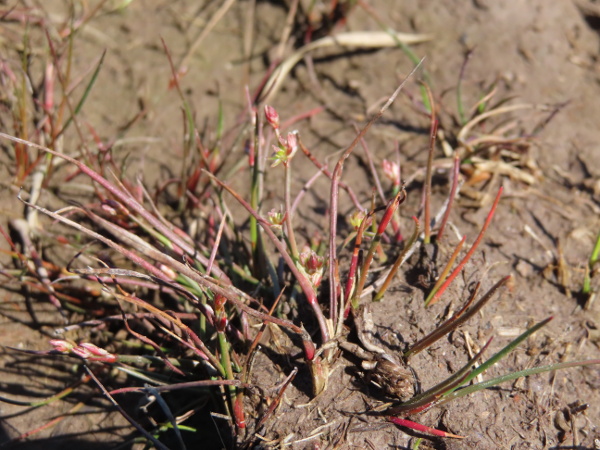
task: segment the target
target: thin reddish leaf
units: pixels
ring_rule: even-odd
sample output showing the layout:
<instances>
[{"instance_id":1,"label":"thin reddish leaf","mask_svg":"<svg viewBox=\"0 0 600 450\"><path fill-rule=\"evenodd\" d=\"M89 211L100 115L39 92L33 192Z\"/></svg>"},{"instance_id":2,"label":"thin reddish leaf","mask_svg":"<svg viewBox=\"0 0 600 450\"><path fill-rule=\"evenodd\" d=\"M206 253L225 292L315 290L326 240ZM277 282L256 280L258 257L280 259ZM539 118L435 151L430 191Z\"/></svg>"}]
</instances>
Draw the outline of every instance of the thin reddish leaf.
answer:
<instances>
[{"instance_id":1,"label":"thin reddish leaf","mask_svg":"<svg viewBox=\"0 0 600 450\"><path fill-rule=\"evenodd\" d=\"M443 437L447 437L461 439L467 438L465 436L461 436L457 435L447 432L423 425L409 420L395 417L389 417L388 420L399 426L411 429L419 432L423 432L431 434L436 436Z\"/></svg>"},{"instance_id":2,"label":"thin reddish leaf","mask_svg":"<svg viewBox=\"0 0 600 450\"><path fill-rule=\"evenodd\" d=\"M480 232L472 246L456 268L432 298L429 304L432 305L438 301L443 293L454 279L462 270L473 254L480 243L485 233L491 222L503 191L503 187L500 187L494 202Z\"/></svg>"}]
</instances>

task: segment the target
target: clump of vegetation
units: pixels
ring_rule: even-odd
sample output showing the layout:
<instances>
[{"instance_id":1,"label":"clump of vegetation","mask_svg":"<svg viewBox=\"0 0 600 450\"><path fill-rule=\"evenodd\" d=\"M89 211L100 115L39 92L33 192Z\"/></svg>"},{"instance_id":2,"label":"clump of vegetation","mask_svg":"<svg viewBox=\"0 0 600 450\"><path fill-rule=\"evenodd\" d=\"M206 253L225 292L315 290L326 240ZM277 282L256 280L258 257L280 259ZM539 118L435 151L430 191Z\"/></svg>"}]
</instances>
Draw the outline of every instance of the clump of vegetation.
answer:
<instances>
[{"instance_id":1,"label":"clump of vegetation","mask_svg":"<svg viewBox=\"0 0 600 450\"><path fill-rule=\"evenodd\" d=\"M168 448L168 439L185 449L187 433L203 433L194 424L194 416L211 415L230 439L241 446L252 446L266 423L274 419L283 396L299 371L310 372L314 397L325 392L335 363L349 353L358 357L368 377L390 401L376 412L399 426L441 437L462 438L411 420L425 410L516 378L570 367L597 364L600 360L576 361L531 368L476 383L470 383L552 319L542 320L484 361L491 338L458 372L419 393L409 360L471 319L499 292L511 284L511 275L503 276L484 294L478 281L461 308L431 332L397 354L375 342L371 303L383 301L395 278L419 248L448 245L447 227L454 201L462 188L461 169L469 186L486 177L515 176L515 169L503 160L526 145L527 136L507 137L507 126L475 132L492 118L521 108L501 105L487 108L492 92L477 104L468 119L461 105L457 127L444 129L442 145L450 154L448 198L439 212L431 211L432 184L439 120L434 98L424 84L423 110L430 122L429 151L424 171L422 212L414 211L411 235L405 237L405 203L409 194L397 162L385 161L372 174L382 199L361 198L342 180L344 165L371 127L386 111L405 86L409 76L349 144L332 169L316 158L297 131L289 131L274 107L248 101L244 131L237 136L246 151L245 161L232 169L222 157L223 117L218 117L214 140L204 140L189 106L181 93L187 129L186 150L180 176L152 192L140 182L128 179L110 148L84 149L76 158L60 148L60 137L70 125L79 128L77 116L102 64L100 58L81 99L73 100L66 89L70 78L56 54L50 66L65 92L58 106L48 101L34 113L44 118L36 139L27 132L27 90L15 80L13 88L19 106L12 135L0 133L13 147L15 184L30 186L19 194L27 217L10 223L24 245L20 246L3 230L17 268L3 270L3 274L47 296L66 323L48 343L49 349L35 354L74 358L86 373L86 382L93 383L139 432L142 439L158 448ZM54 211L39 203L39 192L49 186L60 159L91 180L93 197ZM500 185L479 233L465 253L466 235L459 240L424 301L424 308L438 303L482 243L503 193ZM329 179L328 230L311 240L301 235L301 199L319 176ZM275 389L257 380L254 362L260 353L272 358L283 351L285 358L297 361L284 368L290 373ZM304 153L318 169L300 192L292 192L295 163ZM55 242L64 245L71 261L60 267L35 249L32 238L41 243ZM157 410L143 425L123 406L139 395L151 399ZM264 210L267 174L282 178L282 209ZM340 188L356 206L345 227L338 224ZM38 228L36 212L53 219L51 227ZM249 174L247 190L231 180L239 173ZM70 389L34 406L39 406L71 393ZM173 86L181 92L173 64ZM382 188L381 172L390 183L387 189ZM280 345L280 337L289 338L290 344ZM595 250L591 270L598 258Z\"/></svg>"}]
</instances>

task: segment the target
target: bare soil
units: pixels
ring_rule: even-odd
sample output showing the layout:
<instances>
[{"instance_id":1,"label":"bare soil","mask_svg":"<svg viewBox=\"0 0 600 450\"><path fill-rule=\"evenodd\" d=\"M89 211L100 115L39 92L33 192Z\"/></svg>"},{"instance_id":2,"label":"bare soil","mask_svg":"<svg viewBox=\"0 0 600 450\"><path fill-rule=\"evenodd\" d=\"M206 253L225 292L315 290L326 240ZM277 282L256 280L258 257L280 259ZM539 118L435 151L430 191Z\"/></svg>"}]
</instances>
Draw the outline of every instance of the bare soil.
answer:
<instances>
[{"instance_id":1,"label":"bare soil","mask_svg":"<svg viewBox=\"0 0 600 450\"><path fill-rule=\"evenodd\" d=\"M472 50L462 84L465 105L474 105L492 83L497 82L496 100L514 96L513 103L540 105L566 104L526 149L532 183L502 174L469 187L479 198L461 197L451 219L458 231L450 236L466 234L471 243L483 222L499 184L506 190L482 247L443 301L426 311L423 306L426 278L441 269L451 249L440 247L436 265L422 266L419 254L414 255L392 291L372 309L381 345L397 350L425 335L460 306L471 282L482 281L484 292L505 274L514 274L514 286L487 305L477 318L410 361L421 386L427 389L457 370L469 359L467 337L480 344L495 335L489 355L501 348L528 327L551 315L555 319L484 377L560 361L599 358L600 308L597 302L584 311L584 299L579 295L585 266L600 226L600 133L599 3L595 2L480 0L469 2L453 0L388 2L375 0L369 3L388 25L401 32L433 34L431 41L411 47L417 56L426 58L419 77L428 77L441 109L442 126L451 131L456 113L455 90L466 52ZM74 73L84 74L106 49L103 68L80 116L104 142L114 141L117 156L128 156L129 177L141 176L148 187L180 171L182 128L181 102L176 92L168 89L171 73L160 38L167 44L176 65L185 60L188 70L181 83L198 121L213 131L220 101L228 128L234 125L245 105L245 84L255 89L274 57L287 12L280 2L257 2L251 62L245 65L243 47L249 2L235 3L196 50L190 48L221 4L213 2L136 1L119 12L97 14L82 28L74 42ZM600 368L593 366L534 376L469 396L412 418L420 423L467 437L462 440L427 438L419 448L527 449L550 448L600 448ZM292 360L266 354L259 356L252 382L264 387L279 384L295 365L300 371L273 418L257 434L246 437L254 448L410 448L421 434L396 427L371 412L385 398L360 376L356 359L343 352L334 368L327 391L313 399L308 370L300 358ZM321 161L336 157L354 138L353 122L362 123L414 67L405 53L397 48L355 51L334 47L312 53L312 68L302 61L289 75L272 103L284 120L322 105L325 111L297 124L302 140ZM0 448L143 448L132 441L137 432L89 385L78 386L75 395L38 409L0 402ZM20 288L8 284L0 293L1 323L0 396L26 401L48 397L83 377L66 361L20 354L11 349L47 350L53 328L62 325L52 306L39 296L27 307ZM414 81L366 137L376 163L394 156L394 143L399 145L404 178L412 176L426 161L429 119L415 111L420 89ZM325 180L318 181L300 213L307 237L326 229L328 196ZM10 146L2 143L2 225L24 213L13 180ZM373 183L363 151L357 150L347 163L343 179L368 203ZM6 21L0 34L1 60L15 59L22 24ZM216 425L208 420L204 431L190 441L188 448L233 448L231 439L215 437ZM380 27L362 8L356 7L339 31L377 31ZM544 116L537 110L513 112L523 130L531 131ZM43 2L48 22L59 25L67 17L62 2ZM402 211L407 228L421 201L416 188ZM316 169L305 161L299 163L294 188L299 190ZM437 209L447 194L447 169L441 171L433 202ZM75 413L28 438L14 440L76 407ZM569 422L564 413L578 403L590 405ZM561 259L571 278L561 281L558 265ZM280 190L273 180L272 206L280 201ZM233 148L231 164L244 157L242 148ZM37 70L41 73L46 55L34 55ZM352 205L344 198L340 212L349 213ZM45 194L39 204L59 202ZM127 407L135 412L137 397ZM33 31L30 38L44 40Z\"/></svg>"}]
</instances>

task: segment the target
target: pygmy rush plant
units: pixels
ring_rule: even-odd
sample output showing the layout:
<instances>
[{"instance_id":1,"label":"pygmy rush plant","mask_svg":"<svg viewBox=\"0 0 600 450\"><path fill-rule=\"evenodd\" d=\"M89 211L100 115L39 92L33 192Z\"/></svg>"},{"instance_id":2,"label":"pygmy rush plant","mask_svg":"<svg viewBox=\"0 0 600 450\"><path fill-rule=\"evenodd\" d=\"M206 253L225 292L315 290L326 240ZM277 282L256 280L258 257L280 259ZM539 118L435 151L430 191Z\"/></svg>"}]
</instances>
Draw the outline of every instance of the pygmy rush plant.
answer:
<instances>
[{"instance_id":1,"label":"pygmy rush plant","mask_svg":"<svg viewBox=\"0 0 600 450\"><path fill-rule=\"evenodd\" d=\"M437 124L433 101L430 97L431 134L425 190L424 218L413 217L414 229L406 240L399 233L400 210L409 195L400 178L400 168L387 161L382 170L392 183L391 194L381 206L364 207L342 179L344 164L373 124L387 110L405 84L405 80L345 150L332 170L316 160L297 132L284 133L277 110L270 106L263 108L268 131L255 104L248 107L252 136L247 138L250 199L245 199L224 178L223 167L207 145L198 144L202 157L186 174L190 203L180 213L184 217L194 207L204 215L199 238L163 215L164 207L141 186L116 177L94 158L85 163L57 150L0 132L0 136L22 147L32 147L67 162L94 181L96 202L51 211L19 195L28 209L40 212L87 237L88 243L70 241L74 259L67 267L53 268L54 279L49 280L49 262L39 259L33 266L34 254L19 250L5 232L13 256L27 274L27 282L51 297L68 321L68 310L83 312L93 320L68 325L61 331L104 325L109 317L95 317L69 290L90 297L90 287L102 290L93 300L104 302L111 315L139 344L140 354L128 354L128 339L113 337L107 346L64 338L50 340L51 349L42 353L78 358L91 380L147 440L159 448L167 448L160 438L171 428L182 449L186 446L183 431L192 431L185 422L207 404L212 413L227 418L236 441L249 443L265 423L273 418L284 393L299 370L295 367L272 394L252 375L260 347L275 345L267 336L283 329L300 348L311 376L315 397L327 390L330 371L340 356L339 347L360 357L375 383L394 400L380 413L401 426L446 437L459 437L403 418L496 384L528 375L600 362L596 360L555 364L517 372L479 383L468 385L551 319L536 324L476 368L490 342L459 371L425 392L416 392L408 360L474 317L512 277L504 277L478 299L480 284L474 288L463 307L429 334L397 356L369 339L373 326L369 311L372 301L382 301L396 274L420 245L441 240L454 196L458 193L460 158L454 157L451 193L444 209L434 217L430 212L431 174ZM321 242L301 244L294 217L302 194L293 195L291 186L295 157L305 153L330 183L328 232ZM463 236L423 305L429 306L439 301L447 287L461 272L482 241L503 193L500 187L480 233L458 265L453 267L467 238ZM144 428L120 406L122 395L146 394L155 398L165 417L150 429ZM261 188L266 171L284 170L283 210L262 211ZM351 231L341 246L337 234L339 188L346 190L356 206ZM385 274L376 278L373 270L387 240L399 240L402 248ZM100 363L130 376L130 386L108 389L111 378L101 378ZM98 243L128 261L120 268L98 259L91 243ZM249 215L248 229L233 222L225 193L229 194ZM280 305L295 299L308 304L308 314L298 307L299 318L288 317ZM340 267L338 255L350 246L350 266ZM183 390L195 393L183 400L171 398L169 394ZM246 413L257 408L255 391L264 407L256 418ZM361 345L348 341L348 326L354 331ZM323 301L322 288L328 286L329 301ZM312 324L316 324L319 338L313 338ZM156 292L156 301L150 301L147 292ZM271 140L275 140L270 157L267 150ZM6 272L8 276L19 277L18 271Z\"/></svg>"}]
</instances>

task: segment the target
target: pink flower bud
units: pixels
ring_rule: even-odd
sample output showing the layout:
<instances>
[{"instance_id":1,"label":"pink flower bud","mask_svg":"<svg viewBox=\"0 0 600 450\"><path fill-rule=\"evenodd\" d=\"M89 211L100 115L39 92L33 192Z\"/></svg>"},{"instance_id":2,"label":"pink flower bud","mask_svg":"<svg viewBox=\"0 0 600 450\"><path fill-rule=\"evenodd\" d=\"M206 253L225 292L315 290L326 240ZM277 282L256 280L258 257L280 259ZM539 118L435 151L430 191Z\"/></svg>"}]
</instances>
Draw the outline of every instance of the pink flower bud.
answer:
<instances>
[{"instance_id":1,"label":"pink flower bud","mask_svg":"<svg viewBox=\"0 0 600 450\"><path fill-rule=\"evenodd\" d=\"M324 269L324 258L318 255L311 249L307 247L299 256L299 261L309 278L314 287L318 287L321 283Z\"/></svg>"},{"instance_id":2,"label":"pink flower bud","mask_svg":"<svg viewBox=\"0 0 600 450\"><path fill-rule=\"evenodd\" d=\"M278 130L280 125L279 116L275 109L269 105L265 105L264 110L266 119L272 127L276 130Z\"/></svg>"},{"instance_id":3,"label":"pink flower bud","mask_svg":"<svg viewBox=\"0 0 600 450\"><path fill-rule=\"evenodd\" d=\"M287 148L288 159L292 158L296 152L298 148L298 136L297 132L290 132L287 136L286 148Z\"/></svg>"},{"instance_id":4,"label":"pink flower bud","mask_svg":"<svg viewBox=\"0 0 600 450\"><path fill-rule=\"evenodd\" d=\"M400 167L397 163L389 161L384 159L382 163L384 175L396 186L400 186Z\"/></svg>"},{"instance_id":5,"label":"pink flower bud","mask_svg":"<svg viewBox=\"0 0 600 450\"><path fill-rule=\"evenodd\" d=\"M49 341L49 343L53 346L55 350L64 353L70 353L74 346L74 345L69 342L65 340L59 339L54 339Z\"/></svg>"},{"instance_id":6,"label":"pink flower bud","mask_svg":"<svg viewBox=\"0 0 600 450\"><path fill-rule=\"evenodd\" d=\"M104 349L100 348L95 345L91 343L80 343L78 347L84 348L85 349L95 356L106 356L110 355L110 353Z\"/></svg>"},{"instance_id":7,"label":"pink flower bud","mask_svg":"<svg viewBox=\"0 0 600 450\"><path fill-rule=\"evenodd\" d=\"M87 359L93 361L97 361L111 363L117 362L118 358L116 355L112 354L106 350L99 347L91 343L81 343L77 346L72 348L71 353L84 359Z\"/></svg>"},{"instance_id":8,"label":"pink flower bud","mask_svg":"<svg viewBox=\"0 0 600 450\"><path fill-rule=\"evenodd\" d=\"M93 355L90 351L85 348L80 346L77 346L72 348L71 353L84 359L87 359L93 356Z\"/></svg>"},{"instance_id":9,"label":"pink flower bud","mask_svg":"<svg viewBox=\"0 0 600 450\"><path fill-rule=\"evenodd\" d=\"M309 273L313 273L323 267L324 258L318 255L314 251L310 250L308 252L304 252L300 255L300 259L302 263L305 267Z\"/></svg>"}]
</instances>

